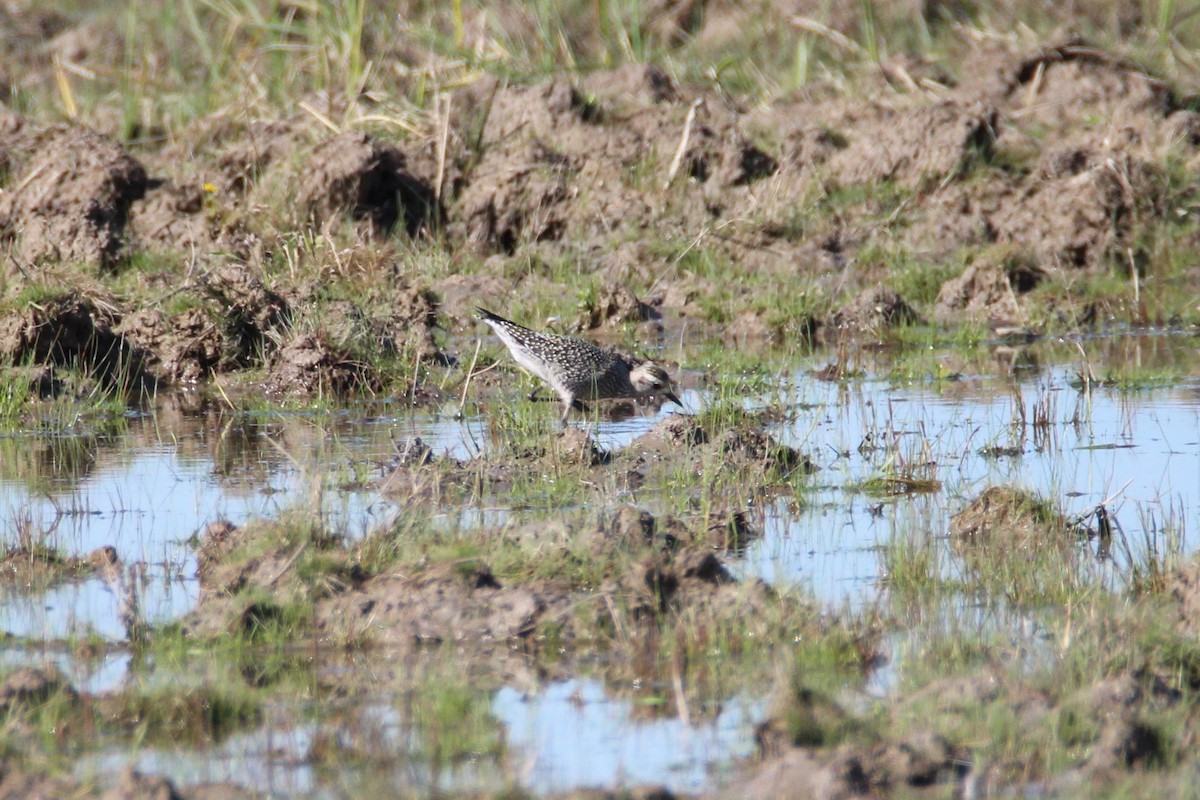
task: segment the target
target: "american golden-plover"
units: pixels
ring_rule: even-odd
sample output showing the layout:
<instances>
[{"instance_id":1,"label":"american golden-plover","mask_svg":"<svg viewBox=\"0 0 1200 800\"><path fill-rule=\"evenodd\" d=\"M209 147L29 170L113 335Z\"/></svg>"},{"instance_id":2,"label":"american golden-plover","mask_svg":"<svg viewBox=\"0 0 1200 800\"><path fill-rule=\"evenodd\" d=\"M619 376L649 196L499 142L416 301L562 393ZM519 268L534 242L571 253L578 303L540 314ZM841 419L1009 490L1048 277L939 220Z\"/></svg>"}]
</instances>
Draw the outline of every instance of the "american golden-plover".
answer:
<instances>
[{"instance_id":1,"label":"american golden-plover","mask_svg":"<svg viewBox=\"0 0 1200 800\"><path fill-rule=\"evenodd\" d=\"M660 396L682 407L682 403L673 390L671 379L665 370L653 361L632 359L582 340L564 336L536 332L482 308L477 308L478 318L491 327L519 365L546 383L557 394L563 405L562 423L565 427L571 408L581 407L581 401Z\"/></svg>"}]
</instances>

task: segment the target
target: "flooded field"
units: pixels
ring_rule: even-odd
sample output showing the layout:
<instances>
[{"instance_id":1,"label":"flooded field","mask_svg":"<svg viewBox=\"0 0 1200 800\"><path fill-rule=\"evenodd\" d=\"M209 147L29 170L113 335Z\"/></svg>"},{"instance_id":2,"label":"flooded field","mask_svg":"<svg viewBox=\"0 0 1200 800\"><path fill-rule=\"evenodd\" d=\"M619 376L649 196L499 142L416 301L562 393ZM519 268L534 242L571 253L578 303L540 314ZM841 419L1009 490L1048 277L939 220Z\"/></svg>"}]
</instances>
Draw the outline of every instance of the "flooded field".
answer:
<instances>
[{"instance_id":1,"label":"flooded field","mask_svg":"<svg viewBox=\"0 0 1200 800\"><path fill-rule=\"evenodd\" d=\"M1200 358L1200 16L1187 4L1133 0L851 3L586 0L530 3L235 0L114 4L17 0L0 7L0 707L0 797L137 797L753 798L1192 797L1200 769Z\"/></svg>"},{"instance_id":2,"label":"flooded field","mask_svg":"<svg viewBox=\"0 0 1200 800\"><path fill-rule=\"evenodd\" d=\"M782 493L747 499L742 510L755 534L721 559L734 576L809 596L825 612L856 615L889 608L889 553L902 541L926 541L947 586L966 568L950 545L951 520L989 485L1012 485L1049 499L1092 535L1078 540L1083 578L1108 592L1122 592L1140 564L1196 551L1191 521L1200 502L1200 380L1191 376L1195 338L1189 334L1140 334L1079 340L1092 357L1085 368L1071 342L981 347L974 371L952 373L943 366L957 351L931 350L912 360L873 355L857 375L838 381L817 380L815 357L781 364L778 385L743 401L747 409L772 407L781 413L766 431L810 457L815 470ZM460 465L489 461L504 446L482 417L448 419L377 404L321 412L233 412L211 401L183 410L171 399L126 418L104 436L14 432L5 439L0 491L8 529L37 532L39 545L71 560L111 545L124 565L146 623L161 626L187 617L201 597L198 539L213 524L253 525L301 509L351 545L395 524L405 505L387 493L388 477L415 438ZM697 708L670 708L665 687L603 681L603 658L546 679L503 681L474 701L495 745L464 764L441 766L428 752L401 694L369 692L346 707L318 693L274 706L251 731L199 748L150 748L132 760L142 773L170 776L180 785L230 783L267 794L317 796L385 778L363 767L313 763L329 737L364 737L393 780L440 790L499 790L515 781L536 794L625 785L662 785L684 794L723 787L735 765L755 752L755 734L773 698L764 688L702 694ZM0 603L0 626L12 639L3 656L8 667L52 665L80 691L99 695L155 684L178 687L192 670L126 651L121 597L110 579L92 573L71 579L6 584ZM905 683L905 661L934 627L943 636L963 624L1018 642L1037 663L1055 658L1036 609L1022 611L963 588L938 598L919 626L885 635L873 665L851 689L865 701L887 697ZM506 505L503 494L483 493L466 502L429 504L428 523L450 536L504 535L557 514L581 519L610 515L621 505L670 514L670 487L640 486L561 509ZM632 452L672 411L647 409L629 419L574 422L607 452ZM353 668L314 642L315 651L287 668L315 687L338 670L372 669L368 653ZM75 769L81 777L112 776L131 762L120 748L87 754ZM1135 385L1105 382L1134 352L1148 372L1173 376ZM689 413L701 413L713 398L699 387L684 394ZM1113 532L1102 542L1093 519L1105 507Z\"/></svg>"}]
</instances>

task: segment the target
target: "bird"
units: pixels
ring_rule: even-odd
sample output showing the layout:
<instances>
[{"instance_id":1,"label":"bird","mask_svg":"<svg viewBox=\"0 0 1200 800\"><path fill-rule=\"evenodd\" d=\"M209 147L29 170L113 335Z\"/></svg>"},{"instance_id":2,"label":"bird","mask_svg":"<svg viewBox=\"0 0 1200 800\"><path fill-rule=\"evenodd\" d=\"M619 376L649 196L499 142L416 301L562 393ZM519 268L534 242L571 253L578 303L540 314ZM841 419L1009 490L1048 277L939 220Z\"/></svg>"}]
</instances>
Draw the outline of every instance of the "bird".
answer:
<instances>
[{"instance_id":1,"label":"bird","mask_svg":"<svg viewBox=\"0 0 1200 800\"><path fill-rule=\"evenodd\" d=\"M489 326L507 348L518 365L543 381L556 393L563 406L561 422L565 428L571 409L582 408L582 400L596 400L661 396L682 408L683 404L675 393L668 373L654 361L632 358L597 346L587 341L565 336L537 332L480 307L476 307L477 318Z\"/></svg>"}]
</instances>

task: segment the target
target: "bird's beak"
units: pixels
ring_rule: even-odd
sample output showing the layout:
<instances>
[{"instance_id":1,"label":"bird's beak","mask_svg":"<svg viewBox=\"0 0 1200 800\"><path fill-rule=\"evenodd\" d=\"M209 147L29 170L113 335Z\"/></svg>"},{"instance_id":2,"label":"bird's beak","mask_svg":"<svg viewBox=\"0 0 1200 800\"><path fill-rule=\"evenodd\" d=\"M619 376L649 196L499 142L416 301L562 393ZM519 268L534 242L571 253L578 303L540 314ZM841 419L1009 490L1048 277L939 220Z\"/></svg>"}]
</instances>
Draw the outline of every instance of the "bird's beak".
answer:
<instances>
[{"instance_id":1,"label":"bird's beak","mask_svg":"<svg viewBox=\"0 0 1200 800\"><path fill-rule=\"evenodd\" d=\"M679 397L675 394L673 390L669 390L663 394L665 399L670 401L677 405L682 409L684 406L682 402Z\"/></svg>"}]
</instances>

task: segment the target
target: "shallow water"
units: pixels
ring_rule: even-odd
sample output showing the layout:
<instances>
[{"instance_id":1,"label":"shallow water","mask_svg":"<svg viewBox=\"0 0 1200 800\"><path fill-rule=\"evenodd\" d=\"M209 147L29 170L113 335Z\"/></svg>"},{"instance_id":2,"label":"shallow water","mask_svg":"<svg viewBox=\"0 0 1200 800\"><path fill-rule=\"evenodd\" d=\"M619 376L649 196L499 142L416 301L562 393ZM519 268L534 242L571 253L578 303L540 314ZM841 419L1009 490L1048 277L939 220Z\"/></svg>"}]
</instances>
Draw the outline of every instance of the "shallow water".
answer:
<instances>
[{"instance_id":1,"label":"shallow water","mask_svg":"<svg viewBox=\"0 0 1200 800\"><path fill-rule=\"evenodd\" d=\"M612 699L598 681L568 680L544 686L536 695L528 696L510 687L500 690L493 701L493 713L504 723L508 742L525 761L523 785L535 792L558 792L581 788L602 788L614 785L662 784L675 793L698 793L720 777L720 767L754 754L754 742L745 733L763 718L763 703L733 699L709 716L690 725L677 717L638 719L631 701Z\"/></svg>"},{"instance_id":2,"label":"shallow water","mask_svg":"<svg viewBox=\"0 0 1200 800\"><path fill-rule=\"evenodd\" d=\"M436 768L404 754L419 750L421 736L407 717L401 702L380 699L339 720L303 719L292 712L268 709L262 726L233 735L208 750L152 748L137 753L131 762L141 773L170 775L180 785L227 782L262 791L271 796L342 797L369 779L428 791L446 791L466 787L499 790L515 781L536 793L625 784L661 783L676 792L697 792L721 779L736 760L752 755L754 744L744 733L763 718L763 703L734 699L715 709L695 709L702 718L690 723L645 713L633 700L613 696L598 680L574 679L550 683L532 696L512 687L503 687L491 697L491 714L506 744L504 757L484 755ZM118 749L87 755L76 764L75 773L81 777L113 775L130 763L130 753ZM325 746L321 739L331 739L367 761L338 770L313 765L315 752Z\"/></svg>"},{"instance_id":3,"label":"shallow water","mask_svg":"<svg viewBox=\"0 0 1200 800\"><path fill-rule=\"evenodd\" d=\"M991 484L1011 484L1030 489L1057 503L1069 516L1084 517L1102 502L1135 549L1165 528L1176 531L1181 552L1192 552L1200 543L1186 523L1200 503L1200 384L1192 382L1166 390L1129 393L1100 389L1085 395L1068 383L1075 377L1071 367L1056 367L1018 384L1020 397L1009 394L1004 379L978 375L966 391L951 395L923 386L895 386L883 378L863 381L848 392L835 385L799 380L803 403L817 411L773 432L784 442L814 453L822 468L806 506L796 511L777 501L765 509L762 537L751 544L739 566L742 574L757 575L770 582L803 583L828 604L857 606L878 596L879 547L898 531L915 530L938 536L949 530L950 517ZM871 478L908 469L940 483L938 491L882 495L846 490ZM1047 404L1052 414L1041 443L1013 429L1014 414L1022 405L1029 420L1037 403ZM1007 449L1000 456L987 448ZM878 449L861 449L865 441Z\"/></svg>"},{"instance_id":4,"label":"shallow water","mask_svg":"<svg viewBox=\"0 0 1200 800\"><path fill-rule=\"evenodd\" d=\"M939 381L941 355L932 351L908 378L882 355L867 367L867 376L840 384L814 380L817 358L796 365L772 397L746 398L751 406L782 396L796 411L793 419L770 429L781 441L799 448L819 466L808 491L768 502L751 515L762 535L728 565L736 574L809 588L822 603L837 608L883 602L880 548L896 535L915 535L944 540L951 516L991 483L1009 483L1032 489L1079 516L1103 501L1132 551L1152 546L1190 554L1200 543L1190 521L1200 503L1200 381L1186 376L1156 390L1080 389L1073 342L1010 352L998 347L996 364ZM78 555L111 544L127 562L145 562L138 588L143 610L155 623L180 617L196 602L198 586L190 540L216 519L240 523L318 501L331 527L353 538L388 520L393 508L373 491L355 488L385 474L401 443L418 436L438 453L467 459L489 447L485 419L459 421L385 407L321 416L282 413L235 417L209 408L128 419L121 435L65 441L32 435L0 438L0 504L10 536L22 524L48 532L47 543ZM538 792L658 782L689 793L711 786L722 765L751 751L753 723L761 716L763 698L738 699L692 723L640 714L629 700L612 698L599 683L580 679L546 685L533 695L503 688L491 702L523 784ZM289 720L235 738L212 751L146 752L137 756L139 768L199 780L230 780L267 791L320 796L331 788L306 762L315 728ZM0 596L0 629L34 642L88 633L121 640L116 599L101 581L88 578L39 593L10 589ZM1100 377L1110 362L1164 366L1177 375L1193 376L1194 337L1142 336L1086 343ZM0 655L4 664L56 662L83 691L107 691L126 682L131 661L116 652L97 662L77 662L68 650L11 648ZM945 611L954 624L1010 629L1017 652L1034 659L1044 647L1037 621L963 603ZM434 516L451 526L518 524L528 512L504 506L503 498L488 498L479 505L439 510ZM585 423L603 448L623 448L674 409L669 406L615 422ZM442 788L495 785L506 777L499 765L479 764L450 773L426 774L419 785ZM892 663L874 674L867 691L882 694L898 684L897 666L922 635L918 625L914 637L892 636ZM861 489L868 479L900 474L936 480L933 491L886 494ZM392 709L375 720L396 748L404 749L406 724ZM109 753L80 768L106 772L128 762L128 753ZM1121 555L1095 564L1097 576L1120 577ZM692 389L682 395L689 412L703 407L705 394ZM410 783L420 766L397 766Z\"/></svg>"}]
</instances>

